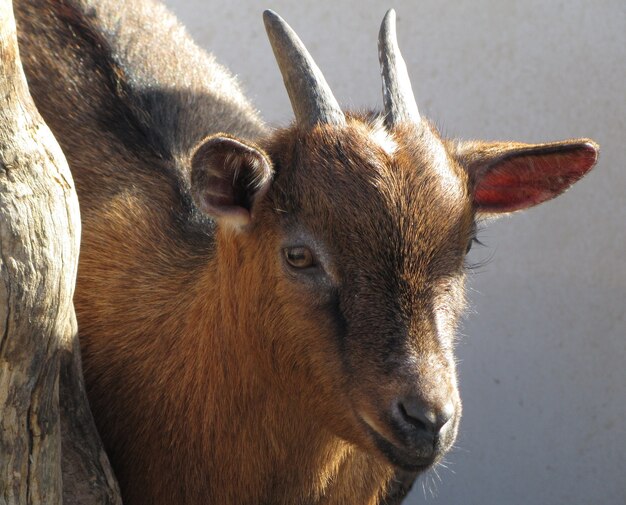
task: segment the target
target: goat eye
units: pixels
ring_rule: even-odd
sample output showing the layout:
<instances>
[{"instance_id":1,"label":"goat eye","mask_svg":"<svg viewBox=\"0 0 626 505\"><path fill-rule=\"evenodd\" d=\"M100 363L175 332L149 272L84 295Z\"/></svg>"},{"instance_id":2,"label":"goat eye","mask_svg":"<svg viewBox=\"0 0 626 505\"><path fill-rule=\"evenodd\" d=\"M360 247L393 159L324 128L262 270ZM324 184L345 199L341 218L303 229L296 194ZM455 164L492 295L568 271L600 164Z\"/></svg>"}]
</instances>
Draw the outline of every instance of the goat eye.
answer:
<instances>
[{"instance_id":1,"label":"goat eye","mask_svg":"<svg viewBox=\"0 0 626 505\"><path fill-rule=\"evenodd\" d=\"M303 246L284 248L284 257L288 264L294 268L301 269L307 268L315 266L315 259L310 249Z\"/></svg>"},{"instance_id":2,"label":"goat eye","mask_svg":"<svg viewBox=\"0 0 626 505\"><path fill-rule=\"evenodd\" d=\"M475 243L482 246L485 246L485 244L479 240L476 236L474 236L468 241L466 249L466 254L469 253L472 248L472 245Z\"/></svg>"}]
</instances>

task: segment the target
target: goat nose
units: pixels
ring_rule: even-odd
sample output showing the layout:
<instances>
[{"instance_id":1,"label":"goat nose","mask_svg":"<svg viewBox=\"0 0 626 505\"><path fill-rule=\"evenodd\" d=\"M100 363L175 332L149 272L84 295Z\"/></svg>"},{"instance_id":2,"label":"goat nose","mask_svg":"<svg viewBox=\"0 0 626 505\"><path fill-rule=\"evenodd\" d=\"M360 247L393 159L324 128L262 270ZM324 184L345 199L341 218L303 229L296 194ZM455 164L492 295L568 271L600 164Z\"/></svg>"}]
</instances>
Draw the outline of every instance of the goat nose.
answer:
<instances>
[{"instance_id":1,"label":"goat nose","mask_svg":"<svg viewBox=\"0 0 626 505\"><path fill-rule=\"evenodd\" d=\"M443 427L454 416L455 408L453 402L448 402L440 409L428 405L423 401L415 397L408 397L400 400L399 405L399 409L405 421L410 423L420 429L431 433L437 435Z\"/></svg>"}]
</instances>

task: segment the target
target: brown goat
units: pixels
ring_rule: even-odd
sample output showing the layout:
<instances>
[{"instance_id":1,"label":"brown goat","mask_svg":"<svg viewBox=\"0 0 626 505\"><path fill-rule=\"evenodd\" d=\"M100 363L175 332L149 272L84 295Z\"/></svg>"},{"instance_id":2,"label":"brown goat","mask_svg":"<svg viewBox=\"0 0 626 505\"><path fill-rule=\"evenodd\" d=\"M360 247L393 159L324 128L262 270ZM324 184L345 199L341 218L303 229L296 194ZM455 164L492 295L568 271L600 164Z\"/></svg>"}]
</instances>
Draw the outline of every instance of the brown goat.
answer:
<instances>
[{"instance_id":1,"label":"brown goat","mask_svg":"<svg viewBox=\"0 0 626 505\"><path fill-rule=\"evenodd\" d=\"M587 139L537 145L503 142L459 142L442 139L433 126L419 115L396 42L393 12L386 16L379 36L385 108L382 113L344 114L301 42L279 17L268 11L266 25L297 118L293 126L270 132L262 124L225 70L197 48L163 7L148 0L23 0L15 3L22 57L34 100L65 151L77 185L84 227L76 299L87 386L95 418L119 479L125 504L375 504L400 498L401 493L384 498L397 471L417 474L437 463L454 442L461 413L453 353L455 325L463 306L464 258L474 238L476 218L524 209L560 194L594 166L598 147Z\"/></svg>"}]
</instances>

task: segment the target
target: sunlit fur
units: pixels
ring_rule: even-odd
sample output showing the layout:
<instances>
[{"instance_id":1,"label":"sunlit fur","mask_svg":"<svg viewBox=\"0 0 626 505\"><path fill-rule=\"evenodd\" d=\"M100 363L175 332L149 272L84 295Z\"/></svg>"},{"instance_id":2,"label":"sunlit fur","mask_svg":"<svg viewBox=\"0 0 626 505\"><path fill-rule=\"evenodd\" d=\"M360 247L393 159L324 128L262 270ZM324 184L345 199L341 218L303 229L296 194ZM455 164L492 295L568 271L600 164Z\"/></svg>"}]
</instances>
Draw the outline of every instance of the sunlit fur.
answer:
<instances>
[{"instance_id":1,"label":"sunlit fur","mask_svg":"<svg viewBox=\"0 0 626 505\"><path fill-rule=\"evenodd\" d=\"M451 399L457 408L435 448L438 460L454 442L461 411L452 349L456 322L463 307L463 259L474 225L473 180L461 162L473 159L463 146L443 141L427 121L386 131L377 115L348 115L348 126L301 129L296 126L268 133L225 71L195 47L166 10L147 0L134 3L117 0L23 0L15 3L22 57L34 100L63 147L76 181L84 228L75 301L91 407L121 486L125 505L218 504L377 504L395 475L412 476L421 469L411 465L421 449L398 437L389 414L396 398L413 393L434 406ZM205 136L220 132L255 141L272 168L273 180L263 180L249 225L232 227L203 213L190 197L203 188L190 188L191 154ZM282 248L304 245L313 249L324 273L308 279L286 267ZM390 445L406 446L402 453L390 451Z\"/></svg>"}]
</instances>

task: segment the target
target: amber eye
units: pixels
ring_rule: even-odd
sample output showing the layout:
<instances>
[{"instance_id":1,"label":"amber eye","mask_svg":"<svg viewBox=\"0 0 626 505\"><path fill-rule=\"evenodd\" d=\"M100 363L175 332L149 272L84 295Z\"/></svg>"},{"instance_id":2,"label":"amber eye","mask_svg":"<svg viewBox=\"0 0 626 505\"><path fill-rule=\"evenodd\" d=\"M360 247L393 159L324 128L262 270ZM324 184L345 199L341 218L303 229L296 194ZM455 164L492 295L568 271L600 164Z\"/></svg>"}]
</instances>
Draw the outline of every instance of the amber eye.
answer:
<instances>
[{"instance_id":1,"label":"amber eye","mask_svg":"<svg viewBox=\"0 0 626 505\"><path fill-rule=\"evenodd\" d=\"M290 266L294 268L301 269L312 267L316 264L313 254L309 248L302 246L295 247L284 248L284 255L285 259Z\"/></svg>"}]
</instances>

